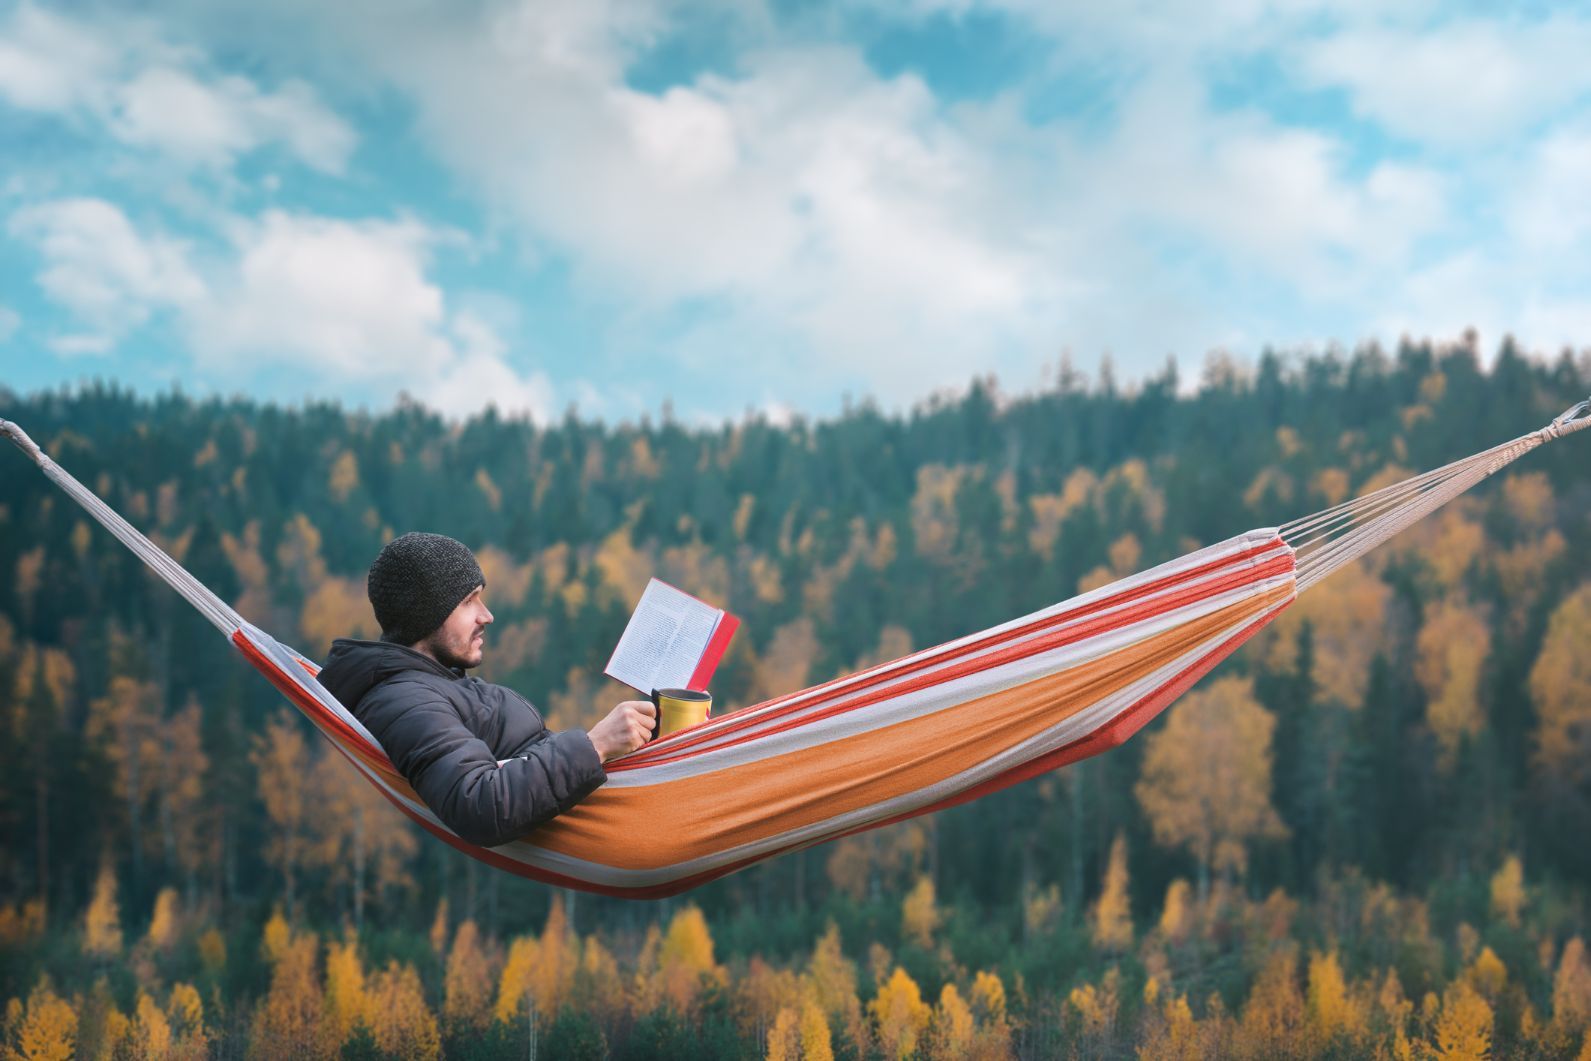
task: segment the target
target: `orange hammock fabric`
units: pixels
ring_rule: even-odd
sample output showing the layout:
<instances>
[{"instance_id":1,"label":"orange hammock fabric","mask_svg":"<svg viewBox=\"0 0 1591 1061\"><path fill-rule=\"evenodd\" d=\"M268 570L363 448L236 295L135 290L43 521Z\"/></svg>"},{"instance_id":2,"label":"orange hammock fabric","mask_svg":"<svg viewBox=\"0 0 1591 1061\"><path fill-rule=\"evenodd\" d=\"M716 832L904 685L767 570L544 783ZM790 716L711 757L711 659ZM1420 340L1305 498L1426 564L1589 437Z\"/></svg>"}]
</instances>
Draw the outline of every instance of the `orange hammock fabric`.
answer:
<instances>
[{"instance_id":1,"label":"orange hammock fabric","mask_svg":"<svg viewBox=\"0 0 1591 1061\"><path fill-rule=\"evenodd\" d=\"M549 884L632 898L670 896L772 856L962 803L1121 744L1290 604L1297 594L1538 445L1591 424L1591 403L1582 403L1539 431L1291 524L1249 532L1003 625L729 714L659 740L608 765L609 781L575 808L518 840L492 849L469 844L449 831L416 795L359 721L317 683L317 665L246 621L44 454L13 423L0 426L62 487L198 609L399 809L434 835L490 865Z\"/></svg>"}]
</instances>

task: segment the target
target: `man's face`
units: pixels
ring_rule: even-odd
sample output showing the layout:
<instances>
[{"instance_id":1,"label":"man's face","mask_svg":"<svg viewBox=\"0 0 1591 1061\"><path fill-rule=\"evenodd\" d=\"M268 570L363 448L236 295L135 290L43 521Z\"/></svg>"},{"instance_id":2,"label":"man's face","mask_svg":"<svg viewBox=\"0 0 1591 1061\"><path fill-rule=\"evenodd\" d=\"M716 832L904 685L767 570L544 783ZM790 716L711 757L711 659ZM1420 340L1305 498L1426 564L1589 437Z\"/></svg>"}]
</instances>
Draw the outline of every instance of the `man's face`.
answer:
<instances>
[{"instance_id":1,"label":"man's face","mask_svg":"<svg viewBox=\"0 0 1591 1061\"><path fill-rule=\"evenodd\" d=\"M479 666L483 657L484 627L493 621L493 616L484 603L483 587L478 587L459 603L451 614L437 630L415 647L436 659L446 666L467 669Z\"/></svg>"}]
</instances>

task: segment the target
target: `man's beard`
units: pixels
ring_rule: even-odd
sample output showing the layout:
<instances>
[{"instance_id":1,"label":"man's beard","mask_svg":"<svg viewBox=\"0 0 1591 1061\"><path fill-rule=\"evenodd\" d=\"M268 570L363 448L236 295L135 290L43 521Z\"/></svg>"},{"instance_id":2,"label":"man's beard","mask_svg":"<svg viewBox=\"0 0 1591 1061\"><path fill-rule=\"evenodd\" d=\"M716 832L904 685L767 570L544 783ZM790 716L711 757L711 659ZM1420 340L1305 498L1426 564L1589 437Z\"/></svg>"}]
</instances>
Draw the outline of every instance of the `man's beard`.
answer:
<instances>
[{"instance_id":1,"label":"man's beard","mask_svg":"<svg viewBox=\"0 0 1591 1061\"><path fill-rule=\"evenodd\" d=\"M455 646L443 642L439 639L432 642L430 647L435 658L445 666L462 670L470 669L480 665L481 659L474 648L474 639L476 634L472 633L460 652Z\"/></svg>"}]
</instances>

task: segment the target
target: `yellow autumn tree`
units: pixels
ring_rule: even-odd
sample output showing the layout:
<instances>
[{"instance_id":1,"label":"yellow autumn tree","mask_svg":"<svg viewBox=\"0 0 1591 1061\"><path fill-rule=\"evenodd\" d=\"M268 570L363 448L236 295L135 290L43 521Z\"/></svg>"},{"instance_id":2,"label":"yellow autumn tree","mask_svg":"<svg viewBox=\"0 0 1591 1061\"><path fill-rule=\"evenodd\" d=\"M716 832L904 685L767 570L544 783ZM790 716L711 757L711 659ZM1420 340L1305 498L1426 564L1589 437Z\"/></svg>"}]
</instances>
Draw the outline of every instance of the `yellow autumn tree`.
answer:
<instances>
[{"instance_id":1,"label":"yellow autumn tree","mask_svg":"<svg viewBox=\"0 0 1591 1061\"><path fill-rule=\"evenodd\" d=\"M1577 936L1570 939L1563 951L1554 977L1552 999L1552 1028L1559 1038L1566 1041L1591 1031L1591 963L1588 959L1584 941Z\"/></svg>"},{"instance_id":2,"label":"yellow autumn tree","mask_svg":"<svg viewBox=\"0 0 1591 1061\"><path fill-rule=\"evenodd\" d=\"M324 1003L316 968L319 948L319 938L312 932L289 934L285 942L275 940L267 949L268 954L275 948L276 954L268 991L255 1013L248 1051L249 1057L270 1058L285 1056L309 1058L328 1058L335 1054L335 1045L325 1033Z\"/></svg>"},{"instance_id":3,"label":"yellow autumn tree","mask_svg":"<svg viewBox=\"0 0 1591 1061\"><path fill-rule=\"evenodd\" d=\"M1485 725L1485 713L1480 700L1481 675L1490 649L1490 629L1478 610L1460 601L1448 600L1429 608L1416 644L1415 674L1427 697L1426 716L1428 726L1437 739L1439 769L1447 771L1453 768L1461 742L1477 737Z\"/></svg>"},{"instance_id":4,"label":"yellow autumn tree","mask_svg":"<svg viewBox=\"0 0 1591 1061\"><path fill-rule=\"evenodd\" d=\"M426 1003L424 990L417 971L411 965L401 965L393 958L384 970L371 977L368 986L373 1039L383 1055L413 1061L433 1061L441 1056L441 1040L438 1022Z\"/></svg>"},{"instance_id":5,"label":"yellow autumn tree","mask_svg":"<svg viewBox=\"0 0 1591 1061\"><path fill-rule=\"evenodd\" d=\"M828 1026L839 1029L852 1043L857 1053L865 1053L866 1028L857 991L857 973L854 963L845 958L837 925L831 920L814 947L806 968L804 979L811 997L826 1017Z\"/></svg>"},{"instance_id":6,"label":"yellow autumn tree","mask_svg":"<svg viewBox=\"0 0 1591 1061\"><path fill-rule=\"evenodd\" d=\"M69 1061L74 1055L78 1032L78 1016L71 1004L57 995L47 977L42 977L31 990L26 1002L13 998L7 1008L8 1038L14 1036L7 1051L9 1057L24 1058L30 1061Z\"/></svg>"},{"instance_id":7,"label":"yellow autumn tree","mask_svg":"<svg viewBox=\"0 0 1591 1061\"><path fill-rule=\"evenodd\" d=\"M290 914L295 910L297 881L312 842L309 755L302 731L296 719L283 707L275 713L262 731L253 738L250 760L257 772L258 790L270 824L262 851L266 860L283 875L285 901Z\"/></svg>"},{"instance_id":8,"label":"yellow autumn tree","mask_svg":"<svg viewBox=\"0 0 1591 1061\"><path fill-rule=\"evenodd\" d=\"M1283 945L1272 952L1257 978L1244 1005L1237 1030L1237 1052L1249 1057L1260 1058L1287 1056L1299 1051L1299 1044L1308 1042L1309 1016L1305 998L1298 986L1295 951L1290 945Z\"/></svg>"},{"instance_id":9,"label":"yellow autumn tree","mask_svg":"<svg viewBox=\"0 0 1591 1061\"><path fill-rule=\"evenodd\" d=\"M299 617L299 628L304 640L304 651L323 654L336 637L349 637L371 639L379 637L380 629L369 602L364 581L327 574L308 589Z\"/></svg>"},{"instance_id":10,"label":"yellow autumn tree","mask_svg":"<svg viewBox=\"0 0 1591 1061\"><path fill-rule=\"evenodd\" d=\"M1591 583L1585 583L1561 603L1552 614L1540 653L1531 669L1529 683L1539 719L1536 737L1538 761L1554 781L1571 787L1591 780L1591 653L1584 647L1591 642Z\"/></svg>"},{"instance_id":11,"label":"yellow autumn tree","mask_svg":"<svg viewBox=\"0 0 1591 1061\"><path fill-rule=\"evenodd\" d=\"M1130 906L1129 883L1125 835L1119 831L1111 846L1100 895L1092 910L1092 934L1095 945L1106 952L1122 952L1132 945L1133 925Z\"/></svg>"},{"instance_id":12,"label":"yellow autumn tree","mask_svg":"<svg viewBox=\"0 0 1591 1061\"><path fill-rule=\"evenodd\" d=\"M535 937L521 936L511 941L506 959L499 977L497 1000L493 1011L495 1019L502 1023L511 1023L525 1019L527 1015L527 1003L531 996L529 989L531 973L535 966L539 942Z\"/></svg>"},{"instance_id":13,"label":"yellow autumn tree","mask_svg":"<svg viewBox=\"0 0 1591 1061\"><path fill-rule=\"evenodd\" d=\"M163 951L168 950L175 941L178 925L177 894L174 888L164 887L157 894L155 904L145 939L150 947Z\"/></svg>"},{"instance_id":14,"label":"yellow autumn tree","mask_svg":"<svg viewBox=\"0 0 1591 1061\"><path fill-rule=\"evenodd\" d=\"M239 537L223 531L221 538L222 547L241 587L241 594L232 604L239 613L252 621L266 623L270 621L272 612L271 579L270 569L262 554L262 535L259 520L250 520Z\"/></svg>"},{"instance_id":15,"label":"yellow autumn tree","mask_svg":"<svg viewBox=\"0 0 1591 1061\"><path fill-rule=\"evenodd\" d=\"M1280 671L1296 665L1299 638L1306 623L1311 628L1314 676L1322 699L1354 710L1362 705L1373 659L1384 645L1387 612L1392 591L1363 564L1354 564L1341 569L1303 595L1270 625L1268 663Z\"/></svg>"},{"instance_id":16,"label":"yellow autumn tree","mask_svg":"<svg viewBox=\"0 0 1591 1061\"><path fill-rule=\"evenodd\" d=\"M151 809L160 767L163 762L161 703L158 689L153 683L140 681L125 675L111 677L105 696L91 700L84 736L92 744L101 745L113 768L114 791L128 830L127 836L136 865L150 841Z\"/></svg>"},{"instance_id":17,"label":"yellow autumn tree","mask_svg":"<svg viewBox=\"0 0 1591 1061\"><path fill-rule=\"evenodd\" d=\"M821 1007L809 999L802 1003L798 1030L802 1061L833 1061L832 1038L828 1022Z\"/></svg>"},{"instance_id":18,"label":"yellow autumn tree","mask_svg":"<svg viewBox=\"0 0 1591 1061\"><path fill-rule=\"evenodd\" d=\"M148 1058L168 1058L172 1052L173 1038L171 1027L165 1014L151 996L141 990L138 995L134 1012L133 1031L134 1048L137 1056Z\"/></svg>"},{"instance_id":19,"label":"yellow autumn tree","mask_svg":"<svg viewBox=\"0 0 1591 1061\"><path fill-rule=\"evenodd\" d=\"M617 528L602 541L592 561L606 584L611 587L620 600L631 606L638 601L652 576L655 565L652 557L636 548L631 538L630 528L626 525Z\"/></svg>"},{"instance_id":20,"label":"yellow autumn tree","mask_svg":"<svg viewBox=\"0 0 1591 1061\"><path fill-rule=\"evenodd\" d=\"M1357 1041L1365 1029L1365 1015L1350 992L1334 950L1324 954L1316 953L1309 959L1307 1005L1311 1023L1321 1042L1327 1044L1337 1040Z\"/></svg>"},{"instance_id":21,"label":"yellow autumn tree","mask_svg":"<svg viewBox=\"0 0 1591 1061\"><path fill-rule=\"evenodd\" d=\"M919 1044L927 1030L932 1012L930 1006L922 999L919 985L898 965L867 1007L875 1026L879 1042L886 1056L901 1059L910 1057L918 1050Z\"/></svg>"},{"instance_id":22,"label":"yellow autumn tree","mask_svg":"<svg viewBox=\"0 0 1591 1061\"><path fill-rule=\"evenodd\" d=\"M471 918L458 925L448 957L445 970L443 1016L451 1024L468 1029L485 1029L493 1016L492 986L494 981L491 959L481 944L477 925Z\"/></svg>"},{"instance_id":23,"label":"yellow autumn tree","mask_svg":"<svg viewBox=\"0 0 1591 1061\"><path fill-rule=\"evenodd\" d=\"M767 648L756 664L751 698L754 702L797 691L807 686L819 648L814 625L811 619L804 616L779 627L774 631Z\"/></svg>"},{"instance_id":24,"label":"yellow autumn tree","mask_svg":"<svg viewBox=\"0 0 1591 1061\"><path fill-rule=\"evenodd\" d=\"M347 1041L359 1025L369 1025L369 1001L362 962L359 956L356 937L350 932L343 941L330 943L327 950L324 995L328 1038L333 1044L339 1046Z\"/></svg>"},{"instance_id":25,"label":"yellow autumn tree","mask_svg":"<svg viewBox=\"0 0 1591 1061\"><path fill-rule=\"evenodd\" d=\"M1507 968L1490 946L1484 946L1475 959L1465 971L1464 976L1475 990L1489 1003L1495 1006L1507 985Z\"/></svg>"},{"instance_id":26,"label":"yellow autumn tree","mask_svg":"<svg viewBox=\"0 0 1591 1061\"><path fill-rule=\"evenodd\" d=\"M208 1057L209 1052L210 1032L204 1022L203 1004L198 991L190 984L180 982L174 984L169 995L166 1010L173 1037L173 1048L170 1056L196 1059Z\"/></svg>"},{"instance_id":27,"label":"yellow autumn tree","mask_svg":"<svg viewBox=\"0 0 1591 1061\"><path fill-rule=\"evenodd\" d=\"M302 512L296 514L284 524L275 555L278 569L295 583L303 594L308 594L327 577L327 566L321 554L322 534L307 516Z\"/></svg>"},{"instance_id":28,"label":"yellow autumn tree","mask_svg":"<svg viewBox=\"0 0 1591 1061\"><path fill-rule=\"evenodd\" d=\"M195 879L207 864L212 852L207 842L211 819L206 806L205 780L209 767L209 759L204 749L202 708L196 697L190 696L184 706L167 717L160 725L159 750L153 768L157 815L167 856L188 879Z\"/></svg>"},{"instance_id":29,"label":"yellow autumn tree","mask_svg":"<svg viewBox=\"0 0 1591 1061\"><path fill-rule=\"evenodd\" d=\"M1490 882L1490 904L1493 915L1513 927L1519 927L1521 914L1526 902L1522 863L1517 855L1509 855Z\"/></svg>"},{"instance_id":30,"label":"yellow autumn tree","mask_svg":"<svg viewBox=\"0 0 1591 1061\"><path fill-rule=\"evenodd\" d=\"M538 942L537 959L529 978L530 990L540 1014L549 1020L555 1017L569 999L581 958L578 938L570 927L561 895L555 896Z\"/></svg>"},{"instance_id":31,"label":"yellow autumn tree","mask_svg":"<svg viewBox=\"0 0 1591 1061\"><path fill-rule=\"evenodd\" d=\"M117 897L117 884L114 868L108 858L103 860L95 882L94 893L84 916L83 949L86 954L99 958L112 957L120 953L123 941Z\"/></svg>"},{"instance_id":32,"label":"yellow autumn tree","mask_svg":"<svg viewBox=\"0 0 1591 1061\"><path fill-rule=\"evenodd\" d=\"M1196 1061L1217 1054L1201 1034L1200 1022L1195 1018L1185 996L1179 995L1166 1003L1148 1023L1149 1028L1137 1056L1144 1061Z\"/></svg>"},{"instance_id":33,"label":"yellow autumn tree","mask_svg":"<svg viewBox=\"0 0 1591 1061\"><path fill-rule=\"evenodd\" d=\"M662 945L662 932L656 922L651 922L647 928L640 952L635 961L633 979L634 988L629 997L630 1012L636 1016L643 1016L653 1012L664 1003L664 986L659 963L659 957Z\"/></svg>"},{"instance_id":34,"label":"yellow autumn tree","mask_svg":"<svg viewBox=\"0 0 1591 1061\"><path fill-rule=\"evenodd\" d=\"M974 1033L974 1018L971 1010L953 983L946 983L942 988L939 1000L931 1015L929 1032L928 1055L935 1061L957 1061L968 1056L971 1051Z\"/></svg>"},{"instance_id":35,"label":"yellow autumn tree","mask_svg":"<svg viewBox=\"0 0 1591 1061\"><path fill-rule=\"evenodd\" d=\"M935 891L932 879L922 875L905 899L902 906L902 933L926 949L932 946L934 933L939 925L941 916L935 901Z\"/></svg>"},{"instance_id":36,"label":"yellow autumn tree","mask_svg":"<svg viewBox=\"0 0 1591 1061\"><path fill-rule=\"evenodd\" d=\"M617 960L595 935L585 939L582 946L579 970L577 974L578 1007L591 1014L600 1022L610 1025L622 1018L629 1003L630 993L619 970Z\"/></svg>"},{"instance_id":37,"label":"yellow autumn tree","mask_svg":"<svg viewBox=\"0 0 1591 1061\"><path fill-rule=\"evenodd\" d=\"M784 1007L778 1010L772 1026L766 1034L765 1061L800 1061L802 1056L799 1029L799 1018L795 1010L789 1007Z\"/></svg>"},{"instance_id":38,"label":"yellow autumn tree","mask_svg":"<svg viewBox=\"0 0 1591 1061\"><path fill-rule=\"evenodd\" d=\"M1200 901L1207 896L1210 869L1240 874L1247 866L1247 843L1254 839L1285 837L1286 831L1270 802L1272 758L1271 740L1276 720L1255 700L1251 679L1226 677L1196 692L1172 709L1164 727L1149 736L1135 792L1160 844L1187 848L1199 864Z\"/></svg>"},{"instance_id":39,"label":"yellow autumn tree","mask_svg":"<svg viewBox=\"0 0 1591 1061\"><path fill-rule=\"evenodd\" d=\"M1118 967L1112 965L1098 985L1086 983L1073 988L1067 997L1066 1007L1076 1016L1080 1033L1097 1048L1102 1048L1105 1041L1114 1031L1120 1007L1120 976Z\"/></svg>"},{"instance_id":40,"label":"yellow autumn tree","mask_svg":"<svg viewBox=\"0 0 1591 1061\"><path fill-rule=\"evenodd\" d=\"M1023 922L1025 938L1030 939L1051 931L1058 922L1062 909L1062 901L1059 886L1052 883L1042 888L1030 886L1023 905Z\"/></svg>"},{"instance_id":41,"label":"yellow autumn tree","mask_svg":"<svg viewBox=\"0 0 1591 1061\"><path fill-rule=\"evenodd\" d=\"M1185 941L1191 928L1192 914L1190 907L1190 885L1185 879L1178 877L1168 886L1159 926L1160 933L1170 942L1179 943Z\"/></svg>"},{"instance_id":42,"label":"yellow autumn tree","mask_svg":"<svg viewBox=\"0 0 1591 1061\"><path fill-rule=\"evenodd\" d=\"M1457 979L1443 993L1441 1009L1436 1021L1432 1045L1436 1056L1453 1061L1480 1061L1490 1056L1494 1014L1492 1008L1474 989L1467 980Z\"/></svg>"},{"instance_id":43,"label":"yellow autumn tree","mask_svg":"<svg viewBox=\"0 0 1591 1061\"><path fill-rule=\"evenodd\" d=\"M671 919L658 951L658 975L663 996L679 1014L693 1014L696 1002L704 986L710 981L725 982L725 973L714 961L713 942L706 920L699 907L692 904L677 912Z\"/></svg>"},{"instance_id":44,"label":"yellow autumn tree","mask_svg":"<svg viewBox=\"0 0 1591 1061\"><path fill-rule=\"evenodd\" d=\"M1010 1023L1007 1016L1005 987L999 976L995 972L984 970L975 974L972 985L970 1002L976 1029L971 1056L980 1059L1004 1059L1012 1056Z\"/></svg>"},{"instance_id":45,"label":"yellow autumn tree","mask_svg":"<svg viewBox=\"0 0 1591 1061\"><path fill-rule=\"evenodd\" d=\"M359 486L360 480L357 458L353 450L343 449L333 461L328 476L328 490L332 498L340 504L346 501L349 495Z\"/></svg>"}]
</instances>

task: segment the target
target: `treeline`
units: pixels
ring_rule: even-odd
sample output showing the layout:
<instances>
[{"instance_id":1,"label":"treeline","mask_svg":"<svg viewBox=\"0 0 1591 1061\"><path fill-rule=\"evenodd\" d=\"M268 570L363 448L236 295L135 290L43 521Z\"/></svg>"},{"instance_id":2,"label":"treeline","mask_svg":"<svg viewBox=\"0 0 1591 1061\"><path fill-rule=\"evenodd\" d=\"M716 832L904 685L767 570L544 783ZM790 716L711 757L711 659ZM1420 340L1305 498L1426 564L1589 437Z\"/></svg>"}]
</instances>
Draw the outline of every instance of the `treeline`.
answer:
<instances>
[{"instance_id":1,"label":"treeline","mask_svg":"<svg viewBox=\"0 0 1591 1061\"><path fill-rule=\"evenodd\" d=\"M560 726L588 725L625 694L600 672L642 585L653 574L727 606L746 619L713 689L720 704L740 706L1005 620L1237 532L1305 514L1540 426L1591 390L1591 356L1530 359L1505 342L1486 367L1468 340L1309 356L1267 354L1253 367L1214 357L1195 388L1167 371L1130 387L1063 369L1045 392L1005 397L991 379L897 415L864 403L831 420L773 424L754 416L710 430L672 422L532 424L488 413L453 427L412 401L383 416L169 395L145 400L109 385L23 396L0 390L0 412L254 622L315 657L338 635L374 636L362 575L384 539L412 528L446 532L478 549L495 615L482 675L525 691ZM1231 930L1197 934L1203 958L1160 977L1154 1005L1141 997L1150 965L1136 947L1098 947L1086 927L1120 853L1125 916L1147 926L1182 880L1203 924L1218 926L1274 892L1315 911L1344 880L1373 881L1398 903L1427 902L1441 960L1401 980L1411 1002L1410 1043L1434 1027L1447 989L1479 954L1449 934L1487 931L1487 882L1515 856L1543 896L1532 966L1491 941L1524 1001L1480 993L1508 1037L1556 1012L1550 971L1585 927L1591 844L1591 465L1581 435L1547 447L1311 593L1149 732L1114 753L962 808L778 860L695 893L727 960L795 970L834 919L850 960L866 965L868 941L891 938L888 913L925 881L960 931L943 961L904 966L931 1004L948 983L969 999L978 970L1029 993L1010 1021L1017 1049L1044 1024L1033 1015L1117 970L1113 1049L1145 1041L1178 997L1214 1044L1264 983L1270 951L1287 949L1300 986L1319 955L1338 954L1350 995L1386 966L1344 950L1341 910L1238 953ZM17 454L0 460L0 678L7 750L0 790L0 874L12 936L79 925L108 872L126 909L150 916L168 888L191 919L258 934L278 903L293 931L339 937L344 922L379 959L372 932L422 933L441 900L496 942L549 917L550 892L488 870L419 835L345 767L201 619ZM668 910L583 896L566 911L581 931L638 941ZM45 959L10 947L0 989L25 1000ZM1049 902L1067 947L1030 948L1029 909ZM59 998L89 994L90 975L66 958L46 962ZM229 1008L269 989L263 967L224 985ZM123 1013L136 1010L138 975L109 984ZM611 1048L629 1033L603 1024Z\"/></svg>"}]
</instances>

